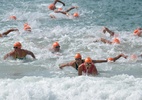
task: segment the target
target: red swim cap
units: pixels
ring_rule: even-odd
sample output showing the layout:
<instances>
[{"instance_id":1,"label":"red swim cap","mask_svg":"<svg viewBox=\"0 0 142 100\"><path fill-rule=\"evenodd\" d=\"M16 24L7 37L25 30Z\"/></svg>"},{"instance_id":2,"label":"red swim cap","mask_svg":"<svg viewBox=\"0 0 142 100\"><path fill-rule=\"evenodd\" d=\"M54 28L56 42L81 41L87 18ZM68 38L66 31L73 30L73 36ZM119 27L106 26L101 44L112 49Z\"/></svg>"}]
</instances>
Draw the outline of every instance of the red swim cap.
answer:
<instances>
[{"instance_id":1,"label":"red swim cap","mask_svg":"<svg viewBox=\"0 0 142 100\"><path fill-rule=\"evenodd\" d=\"M54 10L56 8L54 4L51 4L47 7L51 10Z\"/></svg>"},{"instance_id":2,"label":"red swim cap","mask_svg":"<svg viewBox=\"0 0 142 100\"><path fill-rule=\"evenodd\" d=\"M15 42L13 46L21 49L22 46L20 42L16 42L16 44Z\"/></svg>"},{"instance_id":3,"label":"red swim cap","mask_svg":"<svg viewBox=\"0 0 142 100\"><path fill-rule=\"evenodd\" d=\"M118 38L114 38L112 42L118 44L120 44L120 42Z\"/></svg>"},{"instance_id":4,"label":"red swim cap","mask_svg":"<svg viewBox=\"0 0 142 100\"><path fill-rule=\"evenodd\" d=\"M79 17L79 14L77 12L72 15L75 17Z\"/></svg>"},{"instance_id":5,"label":"red swim cap","mask_svg":"<svg viewBox=\"0 0 142 100\"><path fill-rule=\"evenodd\" d=\"M52 48L57 48L55 47L60 46L58 42L54 42L52 46L54 47Z\"/></svg>"},{"instance_id":6,"label":"red swim cap","mask_svg":"<svg viewBox=\"0 0 142 100\"><path fill-rule=\"evenodd\" d=\"M114 62L114 58L108 58L107 61L110 62Z\"/></svg>"},{"instance_id":7,"label":"red swim cap","mask_svg":"<svg viewBox=\"0 0 142 100\"><path fill-rule=\"evenodd\" d=\"M81 59L82 58L80 53L78 53L75 55L75 59Z\"/></svg>"},{"instance_id":8,"label":"red swim cap","mask_svg":"<svg viewBox=\"0 0 142 100\"><path fill-rule=\"evenodd\" d=\"M92 59L89 57L88 56L85 60L85 63L92 63Z\"/></svg>"}]
</instances>

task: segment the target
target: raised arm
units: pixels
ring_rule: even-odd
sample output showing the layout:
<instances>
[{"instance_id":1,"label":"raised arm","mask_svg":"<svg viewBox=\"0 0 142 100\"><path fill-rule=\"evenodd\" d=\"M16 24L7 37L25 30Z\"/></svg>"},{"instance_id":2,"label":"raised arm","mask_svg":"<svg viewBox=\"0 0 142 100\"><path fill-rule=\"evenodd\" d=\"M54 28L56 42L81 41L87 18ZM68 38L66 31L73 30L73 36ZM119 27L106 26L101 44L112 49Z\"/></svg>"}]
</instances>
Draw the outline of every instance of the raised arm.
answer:
<instances>
[{"instance_id":1,"label":"raised arm","mask_svg":"<svg viewBox=\"0 0 142 100\"><path fill-rule=\"evenodd\" d=\"M65 11L66 12L68 12L72 10L73 9L78 8L74 6L70 8Z\"/></svg>"},{"instance_id":2,"label":"raised arm","mask_svg":"<svg viewBox=\"0 0 142 100\"><path fill-rule=\"evenodd\" d=\"M55 5L58 1L59 2L63 4L64 7L65 5L65 3L59 0L55 0L53 4Z\"/></svg>"},{"instance_id":3,"label":"raised arm","mask_svg":"<svg viewBox=\"0 0 142 100\"><path fill-rule=\"evenodd\" d=\"M115 33L107 28L108 27L104 27L103 29L103 33L109 32L108 33L111 35L109 36L114 36Z\"/></svg>"}]
</instances>

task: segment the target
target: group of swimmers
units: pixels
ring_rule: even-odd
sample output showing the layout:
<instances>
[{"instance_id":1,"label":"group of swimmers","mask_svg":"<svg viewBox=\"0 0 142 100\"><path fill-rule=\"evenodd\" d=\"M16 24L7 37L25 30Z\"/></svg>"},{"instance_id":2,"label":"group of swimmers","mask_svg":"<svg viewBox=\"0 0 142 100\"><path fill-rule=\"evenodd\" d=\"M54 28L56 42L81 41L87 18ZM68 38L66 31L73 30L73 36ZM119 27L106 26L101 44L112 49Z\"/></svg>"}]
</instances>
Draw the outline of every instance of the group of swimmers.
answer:
<instances>
[{"instance_id":1,"label":"group of swimmers","mask_svg":"<svg viewBox=\"0 0 142 100\"><path fill-rule=\"evenodd\" d=\"M114 62L120 58L122 57L126 59L129 56L124 55L123 53L118 55L115 57L111 57L104 60L94 60L89 57L83 59L80 53L76 53L78 54L75 54L74 61L68 62L69 63L64 63L59 65L59 68L62 69L65 67L66 67L70 66L74 68L78 71L78 75L83 75L81 74L86 73L87 75L91 74L92 75L97 75L98 73L96 66L93 64L97 63L110 62ZM15 44L14 42L13 48L14 50L8 53L4 56L4 60L10 57L12 57L14 59L25 59L26 56L29 55L34 59L36 59L34 53L28 50L22 49L22 44L20 42L16 42ZM112 31L106 27L103 28L103 31L104 35L107 31L109 33L111 37L113 37L115 38L111 41L104 38L101 38L95 41L96 42L100 41L104 43L113 44L113 43L120 44L120 40L114 36L116 36L116 33ZM57 9L55 5L56 5L57 2L59 2L63 4L64 7L65 5L66 4L59 0L55 0L53 4L50 4L48 8L56 13L60 13L64 14L68 16L69 15L68 12L73 9L78 7L72 7L65 11L61 11L63 10L60 8ZM54 42L52 45L52 48L50 50L52 53L61 51L60 50L60 44L58 42ZM9 33L14 31L18 31L18 29L10 29L5 32L3 32L0 36L1 37L8 35ZM134 35L141 36L142 34L142 28L138 28L134 31ZM31 32L31 28L29 24L27 23L25 23L24 26L24 30ZM13 18L16 20L16 18L14 17L10 17ZM52 16L50 17L54 18L56 17ZM77 17L80 15L75 16ZM140 56L142 56L141 54Z\"/></svg>"},{"instance_id":2,"label":"group of swimmers","mask_svg":"<svg viewBox=\"0 0 142 100\"><path fill-rule=\"evenodd\" d=\"M77 6L73 6L67 9L68 10L63 10L63 8L57 8L56 5L58 1L59 3L63 4L64 7L65 5L65 3L59 0L55 0L53 3L48 6L49 10L53 10L55 14L56 13L60 13L66 15L68 17L72 16L75 17L79 17L79 13L78 12L72 13L74 14L69 14L69 11L74 10L72 9L77 9L78 7ZM53 14L50 14L51 19L52 18L56 18L57 17Z\"/></svg>"}]
</instances>

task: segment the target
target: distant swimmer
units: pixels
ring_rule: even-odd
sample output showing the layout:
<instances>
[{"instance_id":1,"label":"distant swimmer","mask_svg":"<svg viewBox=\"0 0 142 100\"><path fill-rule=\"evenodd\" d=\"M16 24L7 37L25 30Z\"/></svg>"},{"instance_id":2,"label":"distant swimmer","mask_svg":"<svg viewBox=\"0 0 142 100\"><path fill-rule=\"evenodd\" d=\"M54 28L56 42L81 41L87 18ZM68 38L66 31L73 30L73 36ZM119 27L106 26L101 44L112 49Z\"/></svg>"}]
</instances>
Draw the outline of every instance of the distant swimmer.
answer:
<instances>
[{"instance_id":1,"label":"distant swimmer","mask_svg":"<svg viewBox=\"0 0 142 100\"><path fill-rule=\"evenodd\" d=\"M56 5L57 2L61 3L61 5L62 3L64 7L65 5L65 3L59 0L55 0L53 3L48 6L48 9L53 10L57 9L55 5Z\"/></svg>"},{"instance_id":2,"label":"distant swimmer","mask_svg":"<svg viewBox=\"0 0 142 100\"><path fill-rule=\"evenodd\" d=\"M77 12L76 12L71 15L70 16L69 11L74 10L72 9L77 9L79 7L74 6L70 8L65 11L58 9L53 12L58 13L60 13L66 15L68 17L72 16L75 17L79 17L79 13ZM52 18L56 18L56 15L55 17L52 13L50 16Z\"/></svg>"},{"instance_id":3,"label":"distant swimmer","mask_svg":"<svg viewBox=\"0 0 142 100\"><path fill-rule=\"evenodd\" d=\"M11 20L16 20L18 18L14 15L13 15L9 17Z\"/></svg>"},{"instance_id":4,"label":"distant swimmer","mask_svg":"<svg viewBox=\"0 0 142 100\"><path fill-rule=\"evenodd\" d=\"M55 42L52 44L52 48L49 49L52 53L57 52L61 51L60 50L60 46L58 42Z\"/></svg>"},{"instance_id":5,"label":"distant swimmer","mask_svg":"<svg viewBox=\"0 0 142 100\"><path fill-rule=\"evenodd\" d=\"M13 46L14 50L4 56L4 60L8 58L9 57L13 58L14 59L21 59L21 60L26 58L27 55L31 55L33 59L36 59L34 54L30 51L24 49L20 49L22 48L22 46L20 42L16 42L16 44L15 42Z\"/></svg>"},{"instance_id":6,"label":"distant swimmer","mask_svg":"<svg viewBox=\"0 0 142 100\"><path fill-rule=\"evenodd\" d=\"M138 28L134 30L133 34L136 36L142 36L142 28Z\"/></svg>"},{"instance_id":7,"label":"distant swimmer","mask_svg":"<svg viewBox=\"0 0 142 100\"><path fill-rule=\"evenodd\" d=\"M120 40L117 38L112 39L112 41L102 38L100 38L100 41L104 43L111 44L120 44Z\"/></svg>"},{"instance_id":8,"label":"distant swimmer","mask_svg":"<svg viewBox=\"0 0 142 100\"><path fill-rule=\"evenodd\" d=\"M0 38L1 37L7 36L10 32L16 31L20 31L17 29L11 28L13 29L10 29L0 34Z\"/></svg>"},{"instance_id":9,"label":"distant swimmer","mask_svg":"<svg viewBox=\"0 0 142 100\"><path fill-rule=\"evenodd\" d=\"M83 62L84 64L84 59L82 59L82 57L80 53L77 53L74 58L75 58L75 60L67 63L60 64L59 67L61 69L65 67L71 66L72 67L76 69L77 70L78 70L78 66L82 64ZM119 54L118 56L112 58L111 56L112 59L111 62L115 62L117 60L121 57L127 58L125 57L128 57L123 54ZM110 59L105 59L107 60L92 60L92 63L97 63L110 62Z\"/></svg>"},{"instance_id":10,"label":"distant swimmer","mask_svg":"<svg viewBox=\"0 0 142 100\"><path fill-rule=\"evenodd\" d=\"M31 26L27 23L25 23L24 26L24 30L30 32L31 32Z\"/></svg>"},{"instance_id":11,"label":"distant swimmer","mask_svg":"<svg viewBox=\"0 0 142 100\"><path fill-rule=\"evenodd\" d=\"M116 36L118 36L118 34L117 34L106 27L103 28L103 31L104 35L107 31L109 33L111 37Z\"/></svg>"}]
</instances>

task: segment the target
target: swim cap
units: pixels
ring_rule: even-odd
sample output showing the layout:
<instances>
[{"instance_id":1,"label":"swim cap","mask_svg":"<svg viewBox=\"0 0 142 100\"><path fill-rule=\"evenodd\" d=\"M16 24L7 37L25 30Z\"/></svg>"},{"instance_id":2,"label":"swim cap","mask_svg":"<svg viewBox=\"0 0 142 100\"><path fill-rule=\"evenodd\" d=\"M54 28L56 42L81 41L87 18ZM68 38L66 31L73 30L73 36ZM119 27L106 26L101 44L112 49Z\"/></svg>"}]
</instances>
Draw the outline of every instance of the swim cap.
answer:
<instances>
[{"instance_id":1,"label":"swim cap","mask_svg":"<svg viewBox=\"0 0 142 100\"><path fill-rule=\"evenodd\" d=\"M24 23L24 27L29 26L29 24L28 23Z\"/></svg>"},{"instance_id":2,"label":"swim cap","mask_svg":"<svg viewBox=\"0 0 142 100\"><path fill-rule=\"evenodd\" d=\"M135 32L133 33L137 33L138 31L138 29L137 29L133 31Z\"/></svg>"},{"instance_id":3,"label":"swim cap","mask_svg":"<svg viewBox=\"0 0 142 100\"><path fill-rule=\"evenodd\" d=\"M114 58L108 58L107 61L110 62L114 62Z\"/></svg>"},{"instance_id":4,"label":"swim cap","mask_svg":"<svg viewBox=\"0 0 142 100\"><path fill-rule=\"evenodd\" d=\"M134 35L140 36L141 33L140 33L139 29L135 29L137 30L134 30Z\"/></svg>"},{"instance_id":5,"label":"swim cap","mask_svg":"<svg viewBox=\"0 0 142 100\"><path fill-rule=\"evenodd\" d=\"M54 47L52 48L57 48L55 47L60 46L58 42L54 42L52 46Z\"/></svg>"},{"instance_id":6,"label":"swim cap","mask_svg":"<svg viewBox=\"0 0 142 100\"><path fill-rule=\"evenodd\" d=\"M56 8L54 4L51 4L47 7L51 10L54 10Z\"/></svg>"},{"instance_id":7,"label":"swim cap","mask_svg":"<svg viewBox=\"0 0 142 100\"><path fill-rule=\"evenodd\" d=\"M31 31L31 28L29 24L27 23L25 23L24 26L24 30L27 31Z\"/></svg>"},{"instance_id":8,"label":"swim cap","mask_svg":"<svg viewBox=\"0 0 142 100\"><path fill-rule=\"evenodd\" d=\"M75 59L79 59L80 58L81 59L82 58L80 54L81 53L77 53L75 56Z\"/></svg>"},{"instance_id":9,"label":"swim cap","mask_svg":"<svg viewBox=\"0 0 142 100\"><path fill-rule=\"evenodd\" d=\"M10 19L12 19L16 20L17 19L16 16L12 15L14 16L10 16Z\"/></svg>"},{"instance_id":10,"label":"swim cap","mask_svg":"<svg viewBox=\"0 0 142 100\"><path fill-rule=\"evenodd\" d=\"M115 38L114 38L112 42L117 44L121 44L120 43L119 39Z\"/></svg>"},{"instance_id":11,"label":"swim cap","mask_svg":"<svg viewBox=\"0 0 142 100\"><path fill-rule=\"evenodd\" d=\"M92 63L92 59L89 57L88 56L85 60L85 63Z\"/></svg>"},{"instance_id":12,"label":"swim cap","mask_svg":"<svg viewBox=\"0 0 142 100\"><path fill-rule=\"evenodd\" d=\"M72 15L75 17L79 17L79 14L77 12Z\"/></svg>"},{"instance_id":13,"label":"swim cap","mask_svg":"<svg viewBox=\"0 0 142 100\"><path fill-rule=\"evenodd\" d=\"M15 42L13 46L21 49L22 46L20 42L16 42L16 44Z\"/></svg>"}]
</instances>

